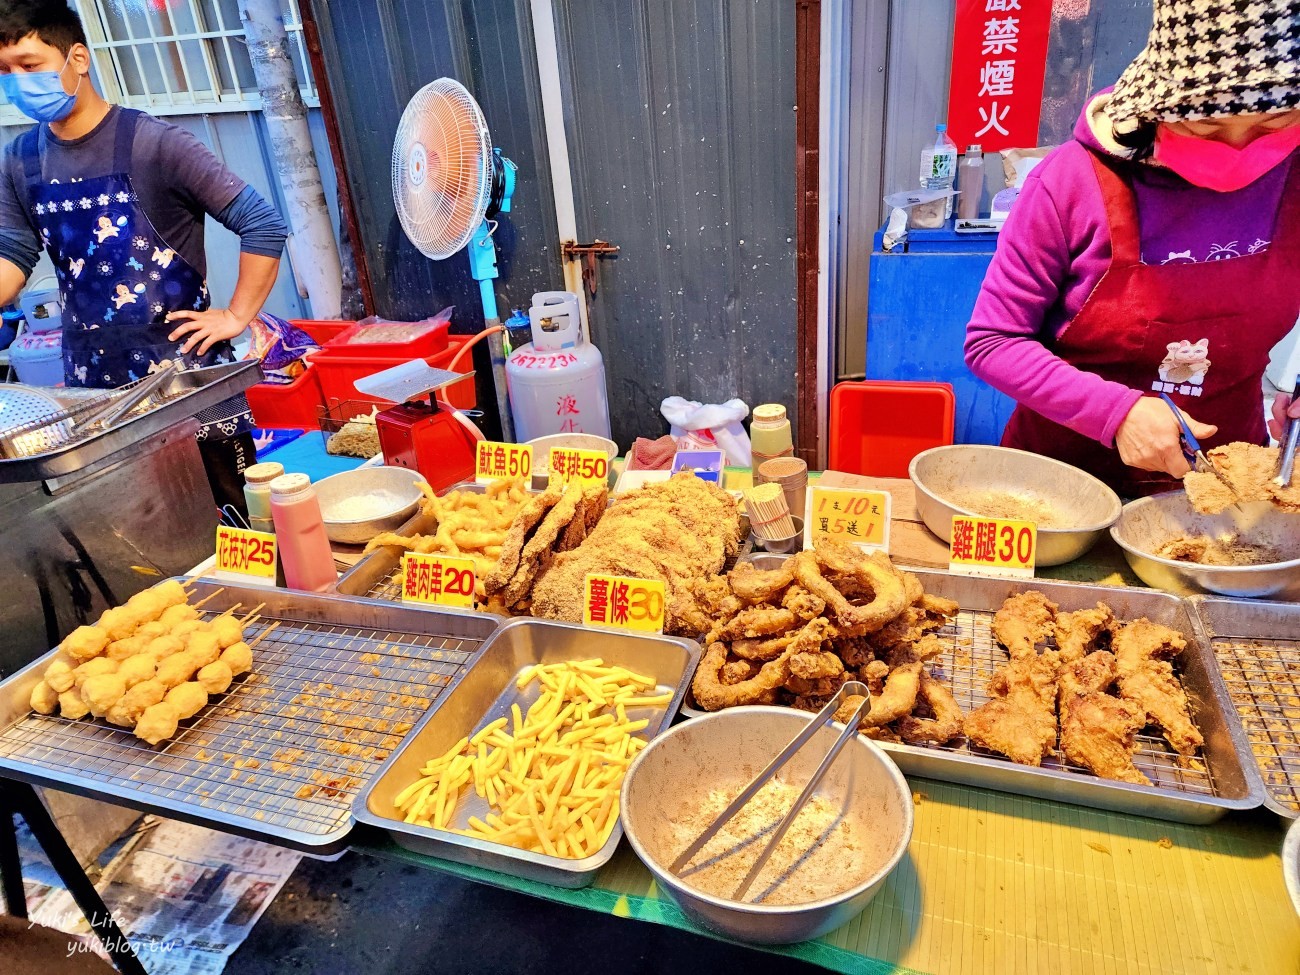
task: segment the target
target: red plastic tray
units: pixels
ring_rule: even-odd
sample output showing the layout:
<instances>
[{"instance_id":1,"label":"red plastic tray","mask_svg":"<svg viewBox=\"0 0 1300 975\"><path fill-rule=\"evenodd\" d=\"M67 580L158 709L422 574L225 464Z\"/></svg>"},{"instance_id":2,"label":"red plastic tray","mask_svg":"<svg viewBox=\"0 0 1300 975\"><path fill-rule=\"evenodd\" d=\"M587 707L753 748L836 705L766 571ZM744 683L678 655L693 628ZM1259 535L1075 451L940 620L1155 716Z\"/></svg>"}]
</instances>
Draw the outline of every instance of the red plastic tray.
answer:
<instances>
[{"instance_id":1,"label":"red plastic tray","mask_svg":"<svg viewBox=\"0 0 1300 975\"><path fill-rule=\"evenodd\" d=\"M249 388L246 393L256 425L260 427L279 429L316 429L324 398L315 370L310 367L292 383L287 385L259 383Z\"/></svg>"},{"instance_id":2,"label":"red plastic tray","mask_svg":"<svg viewBox=\"0 0 1300 975\"><path fill-rule=\"evenodd\" d=\"M907 477L910 460L923 450L953 443L955 399L951 385L946 383L866 380L840 383L831 390L829 426L829 470L881 477Z\"/></svg>"}]
</instances>

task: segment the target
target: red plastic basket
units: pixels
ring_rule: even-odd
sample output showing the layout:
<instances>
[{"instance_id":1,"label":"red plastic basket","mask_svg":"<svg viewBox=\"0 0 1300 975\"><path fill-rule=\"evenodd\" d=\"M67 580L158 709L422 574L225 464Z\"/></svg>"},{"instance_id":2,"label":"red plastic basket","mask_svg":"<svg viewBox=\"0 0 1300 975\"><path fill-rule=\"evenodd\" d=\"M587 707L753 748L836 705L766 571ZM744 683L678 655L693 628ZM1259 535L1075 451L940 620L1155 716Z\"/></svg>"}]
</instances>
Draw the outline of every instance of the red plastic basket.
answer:
<instances>
[{"instance_id":1,"label":"red plastic basket","mask_svg":"<svg viewBox=\"0 0 1300 975\"><path fill-rule=\"evenodd\" d=\"M260 427L280 429L315 429L325 400L315 371L310 366L288 386L262 382L251 387L246 392L256 425Z\"/></svg>"},{"instance_id":2,"label":"red plastic basket","mask_svg":"<svg viewBox=\"0 0 1300 975\"><path fill-rule=\"evenodd\" d=\"M319 353L312 355L312 370L318 374L324 404L365 398L354 386L354 381L401 364L413 358L423 358L432 366L445 369L470 336L451 336L445 352L429 357L403 356L344 356L336 353L327 355ZM475 382L471 377L450 386L445 393L449 404L462 409L473 409L476 404ZM467 356L460 368L471 369Z\"/></svg>"},{"instance_id":3,"label":"red plastic basket","mask_svg":"<svg viewBox=\"0 0 1300 975\"><path fill-rule=\"evenodd\" d=\"M831 390L829 426L829 470L881 477L907 477L910 460L925 449L953 443L955 399L951 385L946 383L881 381L840 382Z\"/></svg>"},{"instance_id":4,"label":"red plastic basket","mask_svg":"<svg viewBox=\"0 0 1300 975\"><path fill-rule=\"evenodd\" d=\"M355 327L357 323L351 320L289 320L291 324L304 331L323 348L342 334Z\"/></svg>"}]
</instances>

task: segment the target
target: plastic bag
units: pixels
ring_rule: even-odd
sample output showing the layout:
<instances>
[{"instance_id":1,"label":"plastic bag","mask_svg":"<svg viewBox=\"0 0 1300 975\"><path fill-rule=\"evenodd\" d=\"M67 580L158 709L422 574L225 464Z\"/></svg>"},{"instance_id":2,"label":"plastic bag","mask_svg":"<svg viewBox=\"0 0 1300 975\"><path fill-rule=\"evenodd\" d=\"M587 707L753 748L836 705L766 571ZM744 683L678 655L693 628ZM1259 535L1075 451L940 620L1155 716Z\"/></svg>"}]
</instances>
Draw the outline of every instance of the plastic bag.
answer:
<instances>
[{"instance_id":1,"label":"plastic bag","mask_svg":"<svg viewBox=\"0 0 1300 975\"><path fill-rule=\"evenodd\" d=\"M679 449L722 449L729 466L750 467L752 458L750 440L741 422L750 413L747 404L737 398L722 404L703 404L678 397L670 397L661 402L661 413L671 426L670 434L677 441Z\"/></svg>"},{"instance_id":2,"label":"plastic bag","mask_svg":"<svg viewBox=\"0 0 1300 975\"><path fill-rule=\"evenodd\" d=\"M320 347L310 335L283 319L262 311L250 323L249 328L251 344L246 359L259 359L262 363L265 383L288 385L305 370L306 365L303 357L308 353L316 350Z\"/></svg>"}]
</instances>

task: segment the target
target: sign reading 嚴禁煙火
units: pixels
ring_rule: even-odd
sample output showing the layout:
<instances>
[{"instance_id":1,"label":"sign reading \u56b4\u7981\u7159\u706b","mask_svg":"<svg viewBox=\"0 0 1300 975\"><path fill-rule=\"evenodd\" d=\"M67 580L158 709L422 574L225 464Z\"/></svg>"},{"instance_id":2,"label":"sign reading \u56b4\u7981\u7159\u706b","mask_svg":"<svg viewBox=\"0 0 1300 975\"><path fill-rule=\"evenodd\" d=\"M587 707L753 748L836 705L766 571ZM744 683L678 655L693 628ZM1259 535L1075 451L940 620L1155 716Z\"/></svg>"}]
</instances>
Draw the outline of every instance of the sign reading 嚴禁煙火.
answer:
<instances>
[{"instance_id":1,"label":"sign reading \u56b4\u7981\u7159\u706b","mask_svg":"<svg viewBox=\"0 0 1300 975\"><path fill-rule=\"evenodd\" d=\"M979 144L984 152L1037 146L1041 105L1052 10L1052 0L957 0L954 29L948 115L948 133L963 153L970 144Z\"/></svg>"}]
</instances>

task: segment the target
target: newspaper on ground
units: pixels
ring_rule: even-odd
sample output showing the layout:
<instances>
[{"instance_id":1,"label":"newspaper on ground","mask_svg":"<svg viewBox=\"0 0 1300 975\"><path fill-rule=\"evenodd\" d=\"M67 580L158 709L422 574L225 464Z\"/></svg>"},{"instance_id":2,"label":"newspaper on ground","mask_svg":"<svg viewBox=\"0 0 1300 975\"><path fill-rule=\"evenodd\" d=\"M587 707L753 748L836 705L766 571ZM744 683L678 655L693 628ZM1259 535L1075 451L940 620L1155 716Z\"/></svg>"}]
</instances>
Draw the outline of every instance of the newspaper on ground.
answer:
<instances>
[{"instance_id":1,"label":"newspaper on ground","mask_svg":"<svg viewBox=\"0 0 1300 975\"><path fill-rule=\"evenodd\" d=\"M105 867L96 885L113 917L150 975L218 975L299 863L301 854L272 845L149 815L140 822L136 832ZM52 871L42 864L34 874L25 870L30 919L70 934L69 955L88 951L107 957L73 898L50 877Z\"/></svg>"}]
</instances>

